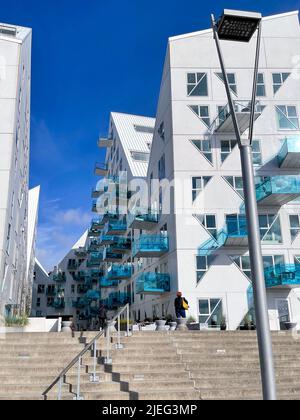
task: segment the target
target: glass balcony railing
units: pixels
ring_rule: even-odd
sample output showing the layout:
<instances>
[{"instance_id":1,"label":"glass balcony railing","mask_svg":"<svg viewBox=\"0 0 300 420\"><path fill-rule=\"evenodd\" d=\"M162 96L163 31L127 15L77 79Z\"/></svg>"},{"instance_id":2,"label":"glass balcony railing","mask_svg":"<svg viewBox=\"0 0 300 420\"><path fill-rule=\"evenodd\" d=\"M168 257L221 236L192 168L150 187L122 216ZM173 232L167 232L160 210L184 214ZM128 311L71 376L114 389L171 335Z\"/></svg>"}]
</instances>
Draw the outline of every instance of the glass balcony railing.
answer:
<instances>
[{"instance_id":1,"label":"glass balcony railing","mask_svg":"<svg viewBox=\"0 0 300 420\"><path fill-rule=\"evenodd\" d=\"M109 245L113 243L115 238L113 235L106 235L102 234L100 238L100 244L103 245Z\"/></svg>"},{"instance_id":2,"label":"glass balcony railing","mask_svg":"<svg viewBox=\"0 0 300 420\"><path fill-rule=\"evenodd\" d=\"M137 278L136 283L136 294L162 294L170 292L170 274L148 272L143 274Z\"/></svg>"},{"instance_id":3,"label":"glass balcony railing","mask_svg":"<svg viewBox=\"0 0 300 420\"><path fill-rule=\"evenodd\" d=\"M300 264L277 264L279 265L272 266L265 269L265 280L267 288L277 287L290 288L296 288L300 287Z\"/></svg>"},{"instance_id":4,"label":"glass balcony railing","mask_svg":"<svg viewBox=\"0 0 300 420\"><path fill-rule=\"evenodd\" d=\"M87 299L83 298L81 298L77 299L78 300L72 302L72 306L75 308L80 309L82 309L89 305L89 301Z\"/></svg>"},{"instance_id":5,"label":"glass balcony railing","mask_svg":"<svg viewBox=\"0 0 300 420\"><path fill-rule=\"evenodd\" d=\"M104 137L100 137L98 141L98 147L101 148L108 148L112 147L113 143L113 138L109 137L110 138Z\"/></svg>"},{"instance_id":6,"label":"glass balcony railing","mask_svg":"<svg viewBox=\"0 0 300 420\"><path fill-rule=\"evenodd\" d=\"M146 210L144 211L140 209L127 214L127 223L129 228L143 230L151 230L157 226L159 220L159 216L156 212L155 214L151 213L151 210Z\"/></svg>"},{"instance_id":7,"label":"glass balcony railing","mask_svg":"<svg viewBox=\"0 0 300 420\"><path fill-rule=\"evenodd\" d=\"M260 182L256 187L256 194L257 200L259 204L269 206L267 205L281 206L289 202L294 200L300 196L300 176L290 176L281 176L265 177L264 181Z\"/></svg>"},{"instance_id":8,"label":"glass balcony railing","mask_svg":"<svg viewBox=\"0 0 300 420\"><path fill-rule=\"evenodd\" d=\"M100 163L98 161L95 165L95 175L104 176L106 176L108 173L108 165L104 163Z\"/></svg>"},{"instance_id":9,"label":"glass balcony railing","mask_svg":"<svg viewBox=\"0 0 300 420\"><path fill-rule=\"evenodd\" d=\"M55 298L52 304L53 308L58 309L64 309L65 307L65 302L64 298Z\"/></svg>"},{"instance_id":10,"label":"glass balcony railing","mask_svg":"<svg viewBox=\"0 0 300 420\"><path fill-rule=\"evenodd\" d=\"M132 266L131 264L123 265L113 264L109 271L107 273L107 278L110 279L116 279L120 280L130 278L132 275Z\"/></svg>"},{"instance_id":11,"label":"glass balcony railing","mask_svg":"<svg viewBox=\"0 0 300 420\"><path fill-rule=\"evenodd\" d=\"M120 252L125 253L130 251L131 249L131 239L126 237L122 237L117 236L113 237L113 242L111 243L111 247L112 251L118 253Z\"/></svg>"},{"instance_id":12,"label":"glass balcony railing","mask_svg":"<svg viewBox=\"0 0 300 420\"><path fill-rule=\"evenodd\" d=\"M87 262L87 266L90 267L94 267L100 265L103 260L103 252L91 252L89 258Z\"/></svg>"},{"instance_id":13,"label":"glass balcony railing","mask_svg":"<svg viewBox=\"0 0 300 420\"><path fill-rule=\"evenodd\" d=\"M229 111L229 106L228 104L222 108L210 127L210 132L229 133L234 133L234 126L230 110ZM234 104L237 120L240 130L242 135L249 127L250 123L250 115L251 101L244 100L240 101L236 100ZM256 101L255 106L255 112L254 116L255 120L260 116L265 107L261 105L259 101Z\"/></svg>"},{"instance_id":14,"label":"glass balcony railing","mask_svg":"<svg viewBox=\"0 0 300 420\"><path fill-rule=\"evenodd\" d=\"M121 262L123 259L123 254L121 253L117 253L112 250L111 246L107 246L104 250L103 255L103 261L106 262Z\"/></svg>"},{"instance_id":15,"label":"glass balcony railing","mask_svg":"<svg viewBox=\"0 0 300 420\"><path fill-rule=\"evenodd\" d=\"M96 218L92 219L91 229L95 230L99 230L100 232L101 228L102 230L105 224L102 219L102 217L100 218Z\"/></svg>"},{"instance_id":16,"label":"glass balcony railing","mask_svg":"<svg viewBox=\"0 0 300 420\"><path fill-rule=\"evenodd\" d=\"M284 142L278 155L278 161L279 167L286 168L299 168L300 166L300 136L297 137L287 138Z\"/></svg>"},{"instance_id":17,"label":"glass balcony railing","mask_svg":"<svg viewBox=\"0 0 300 420\"><path fill-rule=\"evenodd\" d=\"M58 273L53 275L53 281L59 283L65 283L67 279L66 276L66 275L63 271L62 273Z\"/></svg>"},{"instance_id":18,"label":"glass balcony railing","mask_svg":"<svg viewBox=\"0 0 300 420\"><path fill-rule=\"evenodd\" d=\"M115 288L119 286L119 281L117 280L110 280L107 278L103 277L102 279L101 277L99 284L100 288Z\"/></svg>"},{"instance_id":19,"label":"glass balcony railing","mask_svg":"<svg viewBox=\"0 0 300 420\"><path fill-rule=\"evenodd\" d=\"M100 238L94 238L90 240L88 247L88 251L89 253L92 252L97 252L101 246L101 243Z\"/></svg>"},{"instance_id":20,"label":"glass balcony railing","mask_svg":"<svg viewBox=\"0 0 300 420\"><path fill-rule=\"evenodd\" d=\"M107 222L103 231L104 235L111 236L118 235L122 235L126 233L127 229L127 225L125 222L117 220L117 221L112 222Z\"/></svg>"},{"instance_id":21,"label":"glass balcony railing","mask_svg":"<svg viewBox=\"0 0 300 420\"><path fill-rule=\"evenodd\" d=\"M142 257L149 258L153 258L158 257L169 251L169 237L163 234L155 235L146 235L142 234L133 244L133 256L138 258Z\"/></svg>"},{"instance_id":22,"label":"glass balcony railing","mask_svg":"<svg viewBox=\"0 0 300 420\"><path fill-rule=\"evenodd\" d=\"M123 306L131 302L131 299L129 294L127 293L123 293L117 292L109 295L108 299L105 300L105 305L109 310L113 310L119 308L117 307Z\"/></svg>"},{"instance_id":23,"label":"glass balcony railing","mask_svg":"<svg viewBox=\"0 0 300 420\"><path fill-rule=\"evenodd\" d=\"M100 291L94 290L89 290L86 294L86 299L91 300L97 300L101 299L101 295Z\"/></svg>"}]
</instances>

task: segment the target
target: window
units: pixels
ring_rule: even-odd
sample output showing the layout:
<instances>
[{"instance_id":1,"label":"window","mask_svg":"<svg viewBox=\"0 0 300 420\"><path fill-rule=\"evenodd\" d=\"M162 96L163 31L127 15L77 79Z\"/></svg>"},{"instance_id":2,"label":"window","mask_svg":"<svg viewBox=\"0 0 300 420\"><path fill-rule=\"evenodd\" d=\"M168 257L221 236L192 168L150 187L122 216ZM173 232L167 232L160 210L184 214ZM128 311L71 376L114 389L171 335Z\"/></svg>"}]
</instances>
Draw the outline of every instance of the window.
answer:
<instances>
[{"instance_id":1,"label":"window","mask_svg":"<svg viewBox=\"0 0 300 420\"><path fill-rule=\"evenodd\" d=\"M223 105L221 106L217 106L218 120L218 125L220 126L226 119L229 113L228 105Z\"/></svg>"},{"instance_id":2,"label":"window","mask_svg":"<svg viewBox=\"0 0 300 420\"><path fill-rule=\"evenodd\" d=\"M211 177L206 176L203 176L199 177L193 177L192 180L192 197L193 203L205 187L208 183L210 181Z\"/></svg>"},{"instance_id":3,"label":"window","mask_svg":"<svg viewBox=\"0 0 300 420\"><path fill-rule=\"evenodd\" d=\"M190 140L195 147L199 150L210 163L212 163L212 154L211 143L209 139L205 140Z\"/></svg>"},{"instance_id":4,"label":"window","mask_svg":"<svg viewBox=\"0 0 300 420\"><path fill-rule=\"evenodd\" d=\"M150 154L147 152L139 152L131 151L131 156L133 160L144 162L148 162L150 157Z\"/></svg>"},{"instance_id":5,"label":"window","mask_svg":"<svg viewBox=\"0 0 300 420\"><path fill-rule=\"evenodd\" d=\"M274 73L272 74L273 78L273 88L274 94L280 89L283 84L287 79L289 77L290 73Z\"/></svg>"},{"instance_id":6,"label":"window","mask_svg":"<svg viewBox=\"0 0 300 420\"><path fill-rule=\"evenodd\" d=\"M280 219L278 215L277 216L273 214L268 214L266 215L259 215L259 219L260 233L262 242L281 243L282 243L281 227L280 223Z\"/></svg>"},{"instance_id":7,"label":"window","mask_svg":"<svg viewBox=\"0 0 300 420\"><path fill-rule=\"evenodd\" d=\"M194 216L200 223L210 234L211 236L216 237L217 231L216 220L216 216L211 214L204 214L202 215L194 215Z\"/></svg>"},{"instance_id":8,"label":"window","mask_svg":"<svg viewBox=\"0 0 300 420\"><path fill-rule=\"evenodd\" d=\"M164 122L162 122L159 127L158 129L158 133L160 137L164 142L165 138L165 133Z\"/></svg>"},{"instance_id":9,"label":"window","mask_svg":"<svg viewBox=\"0 0 300 420\"><path fill-rule=\"evenodd\" d=\"M214 328L221 325L222 318L223 314L222 305L222 299L218 299L214 298L216 299L199 299L199 320L200 324L205 324L212 328Z\"/></svg>"},{"instance_id":10,"label":"window","mask_svg":"<svg viewBox=\"0 0 300 420\"><path fill-rule=\"evenodd\" d=\"M231 260L236 264L247 277L251 280L251 274L250 257L248 256L230 256Z\"/></svg>"},{"instance_id":11,"label":"window","mask_svg":"<svg viewBox=\"0 0 300 420\"><path fill-rule=\"evenodd\" d=\"M189 105L189 107L201 120L207 127L211 127L210 126L209 107L204 105Z\"/></svg>"},{"instance_id":12,"label":"window","mask_svg":"<svg viewBox=\"0 0 300 420\"><path fill-rule=\"evenodd\" d=\"M75 292L75 285L71 285L71 293L74 294Z\"/></svg>"},{"instance_id":13,"label":"window","mask_svg":"<svg viewBox=\"0 0 300 420\"><path fill-rule=\"evenodd\" d=\"M196 256L196 272L197 284L200 282L209 269L211 265L212 261L212 256Z\"/></svg>"},{"instance_id":14,"label":"window","mask_svg":"<svg viewBox=\"0 0 300 420\"><path fill-rule=\"evenodd\" d=\"M37 293L40 294L44 294L45 292L45 285L38 285L38 288Z\"/></svg>"},{"instance_id":15,"label":"window","mask_svg":"<svg viewBox=\"0 0 300 420\"><path fill-rule=\"evenodd\" d=\"M289 215L290 227L291 240L294 241L298 234L299 234L300 230L300 220L299 215Z\"/></svg>"},{"instance_id":16,"label":"window","mask_svg":"<svg viewBox=\"0 0 300 420\"><path fill-rule=\"evenodd\" d=\"M243 181L242 177L234 176L225 176L224 178L233 188L241 197L244 197L243 182Z\"/></svg>"},{"instance_id":17,"label":"window","mask_svg":"<svg viewBox=\"0 0 300 420\"><path fill-rule=\"evenodd\" d=\"M273 267L277 265L283 264L285 263L284 259L284 255L272 255L270 256L263 256L263 264L265 269L271 267Z\"/></svg>"},{"instance_id":18,"label":"window","mask_svg":"<svg viewBox=\"0 0 300 420\"><path fill-rule=\"evenodd\" d=\"M276 111L278 127L279 129L283 129L294 130L299 129L299 123L298 119L296 106L284 105L276 105Z\"/></svg>"},{"instance_id":19,"label":"window","mask_svg":"<svg viewBox=\"0 0 300 420\"><path fill-rule=\"evenodd\" d=\"M6 250L8 254L9 252L10 243L11 229L11 225L9 222L7 231L7 235Z\"/></svg>"},{"instance_id":20,"label":"window","mask_svg":"<svg viewBox=\"0 0 300 420\"><path fill-rule=\"evenodd\" d=\"M47 307L49 307L53 306L54 300L54 298L52 297L48 297L47 300Z\"/></svg>"},{"instance_id":21,"label":"window","mask_svg":"<svg viewBox=\"0 0 300 420\"><path fill-rule=\"evenodd\" d=\"M160 180L164 179L166 175L165 172L165 156L164 153L158 163L158 174L159 180Z\"/></svg>"},{"instance_id":22,"label":"window","mask_svg":"<svg viewBox=\"0 0 300 420\"><path fill-rule=\"evenodd\" d=\"M253 163L255 165L261 165L262 163L261 149L260 142L259 140L253 140L252 145Z\"/></svg>"},{"instance_id":23,"label":"window","mask_svg":"<svg viewBox=\"0 0 300 420\"><path fill-rule=\"evenodd\" d=\"M36 303L36 307L40 307L41 303L41 298L37 298Z\"/></svg>"},{"instance_id":24,"label":"window","mask_svg":"<svg viewBox=\"0 0 300 420\"><path fill-rule=\"evenodd\" d=\"M188 73L187 76L187 95L190 96L208 96L207 74L205 73Z\"/></svg>"},{"instance_id":25,"label":"window","mask_svg":"<svg viewBox=\"0 0 300 420\"><path fill-rule=\"evenodd\" d=\"M222 140L221 143L221 159L222 163L224 162L231 153L236 146L237 145L237 141L235 140Z\"/></svg>"},{"instance_id":26,"label":"window","mask_svg":"<svg viewBox=\"0 0 300 420\"><path fill-rule=\"evenodd\" d=\"M237 89L236 78L234 73L227 73L228 83L229 81L229 86L232 92L236 95L237 95ZM216 74L222 81L224 83L223 73L217 73Z\"/></svg>"},{"instance_id":27,"label":"window","mask_svg":"<svg viewBox=\"0 0 300 420\"><path fill-rule=\"evenodd\" d=\"M134 124L134 129L138 132L153 134L154 132L154 128L149 126L135 125Z\"/></svg>"},{"instance_id":28,"label":"window","mask_svg":"<svg viewBox=\"0 0 300 420\"><path fill-rule=\"evenodd\" d=\"M262 97L266 96L266 92L264 80L264 74L262 73L258 73L257 86L257 91L256 93L258 97Z\"/></svg>"}]
</instances>

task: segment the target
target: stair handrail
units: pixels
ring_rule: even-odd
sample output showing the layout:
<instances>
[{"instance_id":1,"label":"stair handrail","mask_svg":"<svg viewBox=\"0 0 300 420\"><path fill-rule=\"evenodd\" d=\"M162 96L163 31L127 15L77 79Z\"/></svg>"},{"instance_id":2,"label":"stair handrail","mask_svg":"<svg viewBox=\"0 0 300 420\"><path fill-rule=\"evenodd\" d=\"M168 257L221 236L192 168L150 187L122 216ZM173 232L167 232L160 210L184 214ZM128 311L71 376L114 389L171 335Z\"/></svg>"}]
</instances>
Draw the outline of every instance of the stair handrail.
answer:
<instances>
[{"instance_id":1,"label":"stair handrail","mask_svg":"<svg viewBox=\"0 0 300 420\"><path fill-rule=\"evenodd\" d=\"M81 366L82 358L93 346L94 367L94 371L91 377L91 382L99 382L99 380L96 376L96 369L97 341L105 334L107 338L107 355L106 362L111 363L111 360L109 356L110 332L110 328L113 323L118 320L118 339L117 350L122 348L120 341L120 317L126 310L127 314L127 336L130 336L129 327L129 304L127 304L122 308L121 308L113 318L109 320L105 328L96 335L85 347L61 372L56 378L42 394L45 400L47 400L47 396L57 383L59 383L58 400L61 400L62 388L63 380L65 376L69 371L73 367L78 363L77 381L77 385L76 400L82 399L80 396L80 382Z\"/></svg>"}]
</instances>

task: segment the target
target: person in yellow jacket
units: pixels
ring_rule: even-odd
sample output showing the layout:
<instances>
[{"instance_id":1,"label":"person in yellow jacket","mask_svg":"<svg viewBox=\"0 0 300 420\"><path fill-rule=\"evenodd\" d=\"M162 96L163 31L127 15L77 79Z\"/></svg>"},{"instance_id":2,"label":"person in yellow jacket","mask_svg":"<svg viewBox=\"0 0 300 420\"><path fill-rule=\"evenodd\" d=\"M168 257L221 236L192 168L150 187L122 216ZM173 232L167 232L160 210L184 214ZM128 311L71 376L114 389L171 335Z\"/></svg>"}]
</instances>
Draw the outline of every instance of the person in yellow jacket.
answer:
<instances>
[{"instance_id":1,"label":"person in yellow jacket","mask_svg":"<svg viewBox=\"0 0 300 420\"><path fill-rule=\"evenodd\" d=\"M174 303L176 316L178 319L181 318L186 318L186 310L190 309L189 308L188 301L183 297L181 292L178 292Z\"/></svg>"}]
</instances>

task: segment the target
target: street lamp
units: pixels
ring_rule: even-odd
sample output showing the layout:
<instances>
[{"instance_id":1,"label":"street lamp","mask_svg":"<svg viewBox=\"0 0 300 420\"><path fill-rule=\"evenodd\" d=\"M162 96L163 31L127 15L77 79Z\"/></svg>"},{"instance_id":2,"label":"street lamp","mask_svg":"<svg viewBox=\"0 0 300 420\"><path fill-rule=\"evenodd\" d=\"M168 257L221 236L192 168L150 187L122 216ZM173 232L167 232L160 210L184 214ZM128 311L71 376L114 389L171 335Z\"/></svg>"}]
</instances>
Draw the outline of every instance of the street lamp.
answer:
<instances>
[{"instance_id":1,"label":"street lamp","mask_svg":"<svg viewBox=\"0 0 300 420\"><path fill-rule=\"evenodd\" d=\"M256 96L261 37L261 25L262 17L260 13L247 12L225 9L221 18L217 23L213 15L211 15L213 32L224 81L231 116L233 125L240 151L242 173L244 189L244 197L247 220L249 249L252 277L258 341L262 383L263 394L264 400L276 400L276 388L273 355L268 313L265 281L262 255L255 185L254 176L252 151L253 129L255 118ZM257 31L257 38L251 103L250 107L249 134L247 139L242 138L228 79L220 43L220 40L224 40L244 42L249 42L253 36Z\"/></svg>"}]
</instances>

